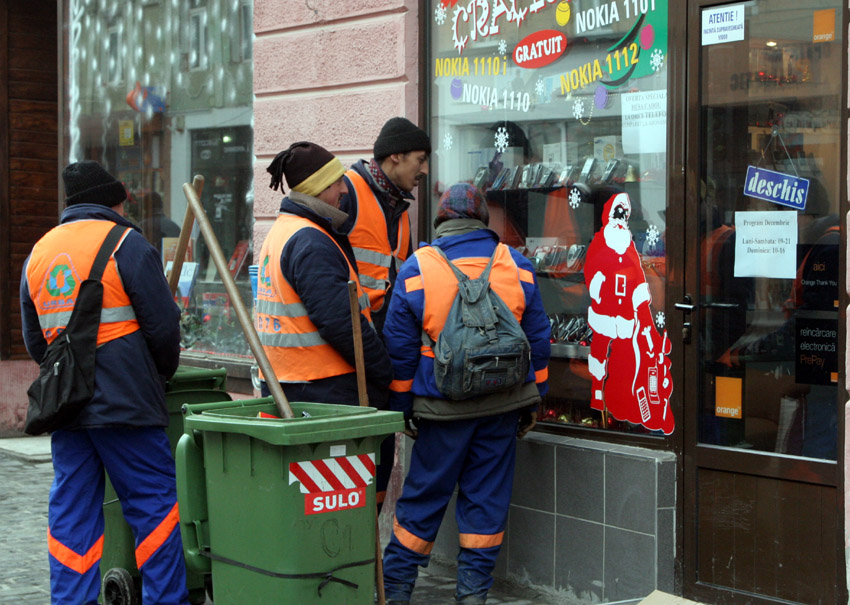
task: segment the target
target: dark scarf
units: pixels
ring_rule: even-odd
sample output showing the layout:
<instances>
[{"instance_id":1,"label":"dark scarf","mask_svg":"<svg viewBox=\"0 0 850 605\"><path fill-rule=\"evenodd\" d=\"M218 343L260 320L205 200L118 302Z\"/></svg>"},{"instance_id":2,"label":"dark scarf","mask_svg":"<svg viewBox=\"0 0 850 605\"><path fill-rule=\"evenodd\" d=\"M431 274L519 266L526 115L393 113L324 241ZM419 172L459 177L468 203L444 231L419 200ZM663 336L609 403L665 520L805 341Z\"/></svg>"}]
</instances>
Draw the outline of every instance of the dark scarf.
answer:
<instances>
[{"instance_id":1,"label":"dark scarf","mask_svg":"<svg viewBox=\"0 0 850 605\"><path fill-rule=\"evenodd\" d=\"M369 172L375 182L387 195L389 204L394 207L404 199L405 195L384 173L375 159L371 158L368 166Z\"/></svg>"}]
</instances>

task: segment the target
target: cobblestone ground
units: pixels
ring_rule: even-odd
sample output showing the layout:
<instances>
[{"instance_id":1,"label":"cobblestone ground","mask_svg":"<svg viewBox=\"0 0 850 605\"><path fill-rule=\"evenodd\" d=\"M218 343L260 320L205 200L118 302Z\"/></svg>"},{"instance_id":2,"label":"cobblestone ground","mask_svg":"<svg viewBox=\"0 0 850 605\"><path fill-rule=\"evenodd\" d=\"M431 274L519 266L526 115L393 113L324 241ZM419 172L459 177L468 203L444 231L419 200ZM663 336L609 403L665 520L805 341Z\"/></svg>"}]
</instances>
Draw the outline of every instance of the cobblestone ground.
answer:
<instances>
[{"instance_id":1,"label":"cobblestone ground","mask_svg":"<svg viewBox=\"0 0 850 605\"><path fill-rule=\"evenodd\" d=\"M0 605L49 605L49 569L46 543L48 496L53 476L52 462L29 462L0 452ZM421 570L411 603L415 605L444 605L455 602L453 596L455 587L454 570L433 563L427 570ZM488 605L539 605L553 603L566 603L529 589L523 589L497 582L490 594Z\"/></svg>"},{"instance_id":2,"label":"cobblestone ground","mask_svg":"<svg viewBox=\"0 0 850 605\"><path fill-rule=\"evenodd\" d=\"M0 454L0 545L0 605L44 605L49 603L49 574L46 542L48 499L49 488L53 478L53 468L50 462L37 463L27 462Z\"/></svg>"}]
</instances>

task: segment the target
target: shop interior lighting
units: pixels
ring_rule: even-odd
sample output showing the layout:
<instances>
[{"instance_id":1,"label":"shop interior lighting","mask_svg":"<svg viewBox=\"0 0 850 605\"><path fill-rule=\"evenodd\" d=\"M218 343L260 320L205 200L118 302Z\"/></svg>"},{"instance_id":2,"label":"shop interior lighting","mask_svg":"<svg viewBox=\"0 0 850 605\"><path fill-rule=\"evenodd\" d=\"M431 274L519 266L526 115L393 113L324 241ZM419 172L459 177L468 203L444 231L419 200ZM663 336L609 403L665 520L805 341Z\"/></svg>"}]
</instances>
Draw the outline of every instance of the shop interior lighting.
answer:
<instances>
[{"instance_id":1,"label":"shop interior lighting","mask_svg":"<svg viewBox=\"0 0 850 605\"><path fill-rule=\"evenodd\" d=\"M769 40L767 41L766 41L765 45L772 48L777 46L777 42L773 40Z\"/></svg>"}]
</instances>

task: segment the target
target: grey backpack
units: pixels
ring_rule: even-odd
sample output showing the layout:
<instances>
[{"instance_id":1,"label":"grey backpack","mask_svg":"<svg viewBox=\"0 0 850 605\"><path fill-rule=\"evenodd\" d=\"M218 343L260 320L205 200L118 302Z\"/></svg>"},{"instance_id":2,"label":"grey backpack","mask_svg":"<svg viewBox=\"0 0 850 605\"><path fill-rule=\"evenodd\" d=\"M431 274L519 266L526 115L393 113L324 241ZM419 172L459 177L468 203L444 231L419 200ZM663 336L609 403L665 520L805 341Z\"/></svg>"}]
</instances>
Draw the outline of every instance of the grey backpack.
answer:
<instances>
[{"instance_id":1,"label":"grey backpack","mask_svg":"<svg viewBox=\"0 0 850 605\"><path fill-rule=\"evenodd\" d=\"M435 344L423 330L423 343L432 347L434 355L434 371L437 387L448 399L461 400L506 390L523 383L527 378L530 362L530 346L525 333L508 307L490 287L489 276L498 247L494 251L483 273L476 279L471 279L453 264L439 247L432 246L450 266L458 281L458 292Z\"/></svg>"}]
</instances>

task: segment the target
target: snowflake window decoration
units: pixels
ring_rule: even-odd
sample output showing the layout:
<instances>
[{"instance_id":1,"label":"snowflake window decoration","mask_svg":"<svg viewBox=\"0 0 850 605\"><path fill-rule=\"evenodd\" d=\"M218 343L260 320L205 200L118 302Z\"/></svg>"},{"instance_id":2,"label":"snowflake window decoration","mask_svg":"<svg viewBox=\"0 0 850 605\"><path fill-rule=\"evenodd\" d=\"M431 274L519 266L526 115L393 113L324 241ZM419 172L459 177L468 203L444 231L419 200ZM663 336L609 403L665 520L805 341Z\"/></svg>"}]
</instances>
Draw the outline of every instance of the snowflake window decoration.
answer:
<instances>
[{"instance_id":1,"label":"snowflake window decoration","mask_svg":"<svg viewBox=\"0 0 850 605\"><path fill-rule=\"evenodd\" d=\"M536 93L538 96L542 96L544 93L544 83L542 79L538 79L536 83L535 89Z\"/></svg>"},{"instance_id":2,"label":"snowflake window decoration","mask_svg":"<svg viewBox=\"0 0 850 605\"><path fill-rule=\"evenodd\" d=\"M446 150L451 150L453 146L453 138L451 132L446 132L443 138L443 148Z\"/></svg>"},{"instance_id":3,"label":"snowflake window decoration","mask_svg":"<svg viewBox=\"0 0 850 605\"><path fill-rule=\"evenodd\" d=\"M507 44L505 40L504 39L499 41L498 47L498 51L500 55L505 55L507 51Z\"/></svg>"},{"instance_id":4,"label":"snowflake window decoration","mask_svg":"<svg viewBox=\"0 0 850 605\"><path fill-rule=\"evenodd\" d=\"M573 187L569 194L569 204L572 209L577 209L581 201L581 195L579 191L576 187Z\"/></svg>"},{"instance_id":5,"label":"snowflake window decoration","mask_svg":"<svg viewBox=\"0 0 850 605\"><path fill-rule=\"evenodd\" d=\"M590 113L585 120L584 116L585 104L583 99L577 97L573 102L573 107L572 109L573 115L581 124L585 126L589 124L592 117L593 109L593 103L590 104Z\"/></svg>"},{"instance_id":6,"label":"snowflake window decoration","mask_svg":"<svg viewBox=\"0 0 850 605\"><path fill-rule=\"evenodd\" d=\"M655 321L658 329L664 329L666 322L666 317L664 311L659 311L656 315Z\"/></svg>"},{"instance_id":7,"label":"snowflake window decoration","mask_svg":"<svg viewBox=\"0 0 850 605\"><path fill-rule=\"evenodd\" d=\"M435 10L434 15L435 21L439 26L443 25L446 19L446 9L440 3Z\"/></svg>"},{"instance_id":8,"label":"snowflake window decoration","mask_svg":"<svg viewBox=\"0 0 850 605\"><path fill-rule=\"evenodd\" d=\"M646 242L649 246L653 246L657 244L659 240L659 231L655 225L650 225L646 231Z\"/></svg>"},{"instance_id":9,"label":"snowflake window decoration","mask_svg":"<svg viewBox=\"0 0 850 605\"><path fill-rule=\"evenodd\" d=\"M573 104L573 116L577 119L582 119L584 112L584 103L582 99L576 99Z\"/></svg>"},{"instance_id":10,"label":"snowflake window decoration","mask_svg":"<svg viewBox=\"0 0 850 605\"><path fill-rule=\"evenodd\" d=\"M508 133L505 127L499 127L495 133L494 146L498 152L503 153L507 149L509 142L509 138Z\"/></svg>"},{"instance_id":11,"label":"snowflake window decoration","mask_svg":"<svg viewBox=\"0 0 850 605\"><path fill-rule=\"evenodd\" d=\"M652 51L650 58L650 65L654 72L658 72L663 65L664 61L664 54L660 49L656 48L656 49Z\"/></svg>"}]
</instances>

